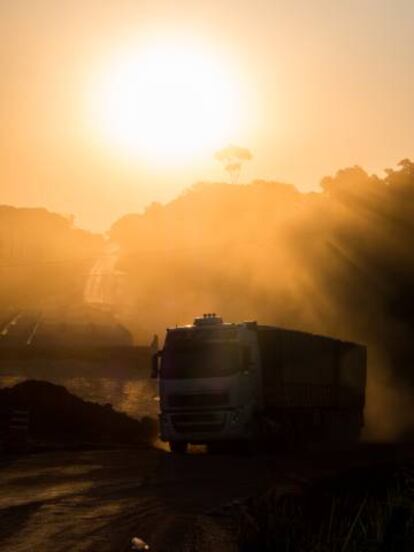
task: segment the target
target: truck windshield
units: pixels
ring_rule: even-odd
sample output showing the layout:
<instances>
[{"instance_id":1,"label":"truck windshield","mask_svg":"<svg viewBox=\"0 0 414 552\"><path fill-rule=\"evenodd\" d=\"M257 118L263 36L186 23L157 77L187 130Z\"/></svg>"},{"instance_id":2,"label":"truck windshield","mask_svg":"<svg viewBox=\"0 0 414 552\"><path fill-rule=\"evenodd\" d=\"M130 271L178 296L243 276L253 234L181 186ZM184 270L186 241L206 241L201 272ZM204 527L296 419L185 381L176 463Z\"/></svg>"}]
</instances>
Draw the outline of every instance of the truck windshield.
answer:
<instances>
[{"instance_id":1,"label":"truck windshield","mask_svg":"<svg viewBox=\"0 0 414 552\"><path fill-rule=\"evenodd\" d=\"M177 344L165 348L161 365L161 378L168 379L196 378L217 377L229 376L241 370L241 350L239 346L233 343L205 343L203 344Z\"/></svg>"}]
</instances>

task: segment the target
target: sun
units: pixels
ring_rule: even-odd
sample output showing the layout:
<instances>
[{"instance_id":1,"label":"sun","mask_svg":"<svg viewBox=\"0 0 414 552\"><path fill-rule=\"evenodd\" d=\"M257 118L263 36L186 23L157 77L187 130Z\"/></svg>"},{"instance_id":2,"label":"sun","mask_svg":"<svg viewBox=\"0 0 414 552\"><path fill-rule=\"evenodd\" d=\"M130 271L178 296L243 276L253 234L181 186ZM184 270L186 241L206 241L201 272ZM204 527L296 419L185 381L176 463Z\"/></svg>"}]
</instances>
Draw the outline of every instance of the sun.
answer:
<instances>
[{"instance_id":1,"label":"sun","mask_svg":"<svg viewBox=\"0 0 414 552\"><path fill-rule=\"evenodd\" d=\"M176 41L167 41L148 44L115 57L98 79L93 96L93 107L94 117L106 142L127 155L135 155L160 163L175 163L186 162L193 156L213 151L236 136L241 120L241 88L232 72L230 64L226 65L223 60L198 45Z\"/></svg>"}]
</instances>

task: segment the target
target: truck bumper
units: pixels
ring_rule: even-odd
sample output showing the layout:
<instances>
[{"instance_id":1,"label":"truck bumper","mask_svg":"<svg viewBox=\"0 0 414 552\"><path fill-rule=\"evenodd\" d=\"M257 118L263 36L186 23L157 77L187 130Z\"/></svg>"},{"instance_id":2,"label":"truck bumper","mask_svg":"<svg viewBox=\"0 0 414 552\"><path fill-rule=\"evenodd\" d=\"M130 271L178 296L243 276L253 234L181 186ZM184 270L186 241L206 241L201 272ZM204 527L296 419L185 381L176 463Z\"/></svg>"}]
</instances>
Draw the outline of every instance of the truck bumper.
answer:
<instances>
[{"instance_id":1,"label":"truck bumper","mask_svg":"<svg viewBox=\"0 0 414 552\"><path fill-rule=\"evenodd\" d=\"M199 443L207 443L211 441L217 441L247 439L250 437L250 426L248 414L242 409L233 409L235 410L216 411L201 410L193 411L179 411L163 412L160 416L160 436L163 441L183 441L196 444Z\"/></svg>"}]
</instances>

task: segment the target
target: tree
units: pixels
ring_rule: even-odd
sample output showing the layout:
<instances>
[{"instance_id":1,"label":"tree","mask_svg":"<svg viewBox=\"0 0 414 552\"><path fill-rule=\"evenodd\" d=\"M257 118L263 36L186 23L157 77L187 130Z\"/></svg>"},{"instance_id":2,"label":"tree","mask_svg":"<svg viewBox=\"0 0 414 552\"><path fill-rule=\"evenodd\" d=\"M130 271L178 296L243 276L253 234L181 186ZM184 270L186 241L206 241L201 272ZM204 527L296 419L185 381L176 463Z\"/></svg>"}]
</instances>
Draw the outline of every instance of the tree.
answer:
<instances>
[{"instance_id":1,"label":"tree","mask_svg":"<svg viewBox=\"0 0 414 552\"><path fill-rule=\"evenodd\" d=\"M220 150L215 153L215 159L223 164L224 168L228 173L232 183L236 183L239 178L243 161L251 160L252 156L251 152L246 148L241 147L232 145L228 145L228 146Z\"/></svg>"}]
</instances>

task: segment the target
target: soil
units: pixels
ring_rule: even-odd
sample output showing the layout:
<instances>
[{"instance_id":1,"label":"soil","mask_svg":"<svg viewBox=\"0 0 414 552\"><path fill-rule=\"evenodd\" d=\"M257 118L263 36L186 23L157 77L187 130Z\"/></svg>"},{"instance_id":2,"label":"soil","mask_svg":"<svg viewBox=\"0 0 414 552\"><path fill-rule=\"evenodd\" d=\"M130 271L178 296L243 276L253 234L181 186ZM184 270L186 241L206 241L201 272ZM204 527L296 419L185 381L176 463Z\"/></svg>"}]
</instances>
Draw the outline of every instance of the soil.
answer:
<instances>
[{"instance_id":1,"label":"soil","mask_svg":"<svg viewBox=\"0 0 414 552\"><path fill-rule=\"evenodd\" d=\"M279 493L298 493L311 482L354 466L365 466L414 457L413 447L363 445L354 452L283 454L246 456L208 455L204 451L194 450L187 455L177 455L155 448L74 451L33 454L17 457L3 457L0 469L0 549L9 552L23 552L37 550L44 552L93 552L122 552L130 549L130 541L135 536L145 540L156 552L234 552L237 548L233 512L249 497L260 496L270 488Z\"/></svg>"},{"instance_id":2,"label":"soil","mask_svg":"<svg viewBox=\"0 0 414 552\"><path fill-rule=\"evenodd\" d=\"M74 444L95 443L139 445L152 442L157 432L156 422L148 416L137 420L113 409L111 404L101 405L94 402L86 401L69 392L65 387L44 381L28 380L8 388L0 389L0 414L2 421L2 440L6 449L8 441L12 442L16 440L9 429L14 425L12 419L14 411L27 413L27 434L26 438L29 447L40 443L61 444ZM22 441L22 436L18 436L18 440Z\"/></svg>"}]
</instances>

